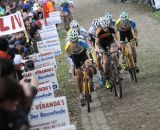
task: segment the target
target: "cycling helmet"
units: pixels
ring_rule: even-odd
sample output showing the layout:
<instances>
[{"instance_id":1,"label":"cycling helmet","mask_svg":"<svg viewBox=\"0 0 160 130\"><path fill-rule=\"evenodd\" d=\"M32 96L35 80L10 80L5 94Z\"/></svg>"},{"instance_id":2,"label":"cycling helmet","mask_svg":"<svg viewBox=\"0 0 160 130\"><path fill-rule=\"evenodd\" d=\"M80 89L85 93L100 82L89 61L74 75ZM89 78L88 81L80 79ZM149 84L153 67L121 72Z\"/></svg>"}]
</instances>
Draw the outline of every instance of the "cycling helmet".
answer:
<instances>
[{"instance_id":1,"label":"cycling helmet","mask_svg":"<svg viewBox=\"0 0 160 130\"><path fill-rule=\"evenodd\" d=\"M71 31L68 36L69 40L73 42L77 42L79 38L79 34L77 30L75 29Z\"/></svg>"},{"instance_id":2,"label":"cycling helmet","mask_svg":"<svg viewBox=\"0 0 160 130\"><path fill-rule=\"evenodd\" d=\"M111 21L110 20L105 18L105 17L101 18L100 19L100 25L102 28L107 27L109 27L111 25Z\"/></svg>"},{"instance_id":3,"label":"cycling helmet","mask_svg":"<svg viewBox=\"0 0 160 130\"><path fill-rule=\"evenodd\" d=\"M76 20L72 20L70 24L70 28L74 29L78 29L79 28L79 24Z\"/></svg>"},{"instance_id":4,"label":"cycling helmet","mask_svg":"<svg viewBox=\"0 0 160 130\"><path fill-rule=\"evenodd\" d=\"M106 18L112 21L112 14L107 12L105 15Z\"/></svg>"},{"instance_id":5,"label":"cycling helmet","mask_svg":"<svg viewBox=\"0 0 160 130\"><path fill-rule=\"evenodd\" d=\"M122 12L120 15L120 19L123 21L127 21L129 18L129 16L127 12Z\"/></svg>"},{"instance_id":6,"label":"cycling helmet","mask_svg":"<svg viewBox=\"0 0 160 130\"><path fill-rule=\"evenodd\" d=\"M92 22L92 26L95 30L96 29L101 26L100 25L99 19L94 19Z\"/></svg>"}]
</instances>

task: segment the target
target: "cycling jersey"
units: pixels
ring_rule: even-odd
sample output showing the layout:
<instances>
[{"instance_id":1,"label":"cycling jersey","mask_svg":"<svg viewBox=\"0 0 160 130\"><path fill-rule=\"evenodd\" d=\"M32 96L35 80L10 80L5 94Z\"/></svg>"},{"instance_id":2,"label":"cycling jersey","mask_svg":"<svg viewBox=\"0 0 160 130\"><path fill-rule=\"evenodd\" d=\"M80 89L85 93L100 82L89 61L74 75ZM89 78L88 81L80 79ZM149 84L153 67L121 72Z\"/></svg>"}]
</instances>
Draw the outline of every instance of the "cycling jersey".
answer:
<instances>
[{"instance_id":1,"label":"cycling jersey","mask_svg":"<svg viewBox=\"0 0 160 130\"><path fill-rule=\"evenodd\" d=\"M71 8L69 3L67 2L63 3L61 5L61 11L69 15L70 13L71 15Z\"/></svg>"},{"instance_id":2,"label":"cycling jersey","mask_svg":"<svg viewBox=\"0 0 160 130\"><path fill-rule=\"evenodd\" d=\"M116 22L116 20L112 20L111 23L111 27L113 27L114 29Z\"/></svg>"},{"instance_id":3,"label":"cycling jersey","mask_svg":"<svg viewBox=\"0 0 160 130\"><path fill-rule=\"evenodd\" d=\"M86 52L89 47L86 42L84 42L80 40L79 39L78 43L72 43L69 41L66 43L65 50L69 56L72 60L73 64L74 64L75 68L77 68L81 67L88 58L88 57L86 53Z\"/></svg>"},{"instance_id":4,"label":"cycling jersey","mask_svg":"<svg viewBox=\"0 0 160 130\"><path fill-rule=\"evenodd\" d=\"M88 32L89 38L90 41L93 37L94 40L96 37L96 30L92 27L91 27Z\"/></svg>"},{"instance_id":5,"label":"cycling jersey","mask_svg":"<svg viewBox=\"0 0 160 130\"><path fill-rule=\"evenodd\" d=\"M120 19L118 19L115 24L115 28L116 27L118 31L127 31L131 29L132 27L132 29L136 29L136 22L134 22L134 21L130 19L126 22L124 22Z\"/></svg>"},{"instance_id":6,"label":"cycling jersey","mask_svg":"<svg viewBox=\"0 0 160 130\"><path fill-rule=\"evenodd\" d=\"M114 37L113 34L115 34L115 30L113 28L109 27L108 29L109 30L105 32L102 28L99 28L96 32L96 38L100 39L99 40L99 44L102 48L102 49L106 50L108 46L109 48L114 41Z\"/></svg>"},{"instance_id":7,"label":"cycling jersey","mask_svg":"<svg viewBox=\"0 0 160 130\"><path fill-rule=\"evenodd\" d=\"M130 19L126 22L122 22L121 18L120 20L119 18L116 22L116 26L115 24L117 30L119 31L120 35L120 41L126 41L126 38L129 42L130 41L133 39L132 29L135 30L136 28L136 23L132 20Z\"/></svg>"},{"instance_id":8,"label":"cycling jersey","mask_svg":"<svg viewBox=\"0 0 160 130\"><path fill-rule=\"evenodd\" d=\"M74 52L75 52L74 48L75 49L74 47L75 47L75 44L77 44L77 48L76 49L79 49L77 50L76 50L78 54L79 53L80 53L84 50L88 50L89 48L88 44L85 42L81 40L79 40L78 43L73 44L72 42L68 41L67 42L65 48L65 50L69 56Z\"/></svg>"}]
</instances>

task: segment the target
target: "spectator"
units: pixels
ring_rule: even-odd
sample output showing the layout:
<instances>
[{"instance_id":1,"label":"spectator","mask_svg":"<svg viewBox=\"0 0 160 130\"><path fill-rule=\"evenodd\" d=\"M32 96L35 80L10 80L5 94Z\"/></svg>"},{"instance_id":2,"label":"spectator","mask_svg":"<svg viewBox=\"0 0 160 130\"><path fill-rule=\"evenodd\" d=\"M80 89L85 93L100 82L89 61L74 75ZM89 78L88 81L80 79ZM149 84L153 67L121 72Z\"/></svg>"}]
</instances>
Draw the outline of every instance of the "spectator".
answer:
<instances>
[{"instance_id":1,"label":"spectator","mask_svg":"<svg viewBox=\"0 0 160 130\"><path fill-rule=\"evenodd\" d=\"M48 13L54 12L55 11L54 6L54 2L53 2L50 0L47 2L48 9Z\"/></svg>"},{"instance_id":2,"label":"spectator","mask_svg":"<svg viewBox=\"0 0 160 130\"><path fill-rule=\"evenodd\" d=\"M5 10L0 4L0 16L6 15L5 14Z\"/></svg>"},{"instance_id":3,"label":"spectator","mask_svg":"<svg viewBox=\"0 0 160 130\"><path fill-rule=\"evenodd\" d=\"M11 54L10 56L7 52L9 49L9 44L6 38L2 37L0 37L0 57L3 58L7 59L11 59Z\"/></svg>"},{"instance_id":4,"label":"spectator","mask_svg":"<svg viewBox=\"0 0 160 130\"><path fill-rule=\"evenodd\" d=\"M26 0L23 6L23 9L25 9L29 11L30 11L31 7L30 8L30 4L28 0Z\"/></svg>"}]
</instances>

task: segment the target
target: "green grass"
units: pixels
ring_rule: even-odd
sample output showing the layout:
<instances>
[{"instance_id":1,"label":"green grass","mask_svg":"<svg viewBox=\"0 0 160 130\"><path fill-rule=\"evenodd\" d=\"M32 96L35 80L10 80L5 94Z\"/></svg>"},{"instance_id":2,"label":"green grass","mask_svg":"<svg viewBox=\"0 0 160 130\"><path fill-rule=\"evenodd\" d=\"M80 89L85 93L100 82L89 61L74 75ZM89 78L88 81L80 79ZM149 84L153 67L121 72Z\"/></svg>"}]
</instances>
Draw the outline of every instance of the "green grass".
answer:
<instances>
[{"instance_id":1,"label":"green grass","mask_svg":"<svg viewBox=\"0 0 160 130\"><path fill-rule=\"evenodd\" d=\"M67 100L67 103L70 116L71 122L75 124L77 128L77 130L83 130L79 127L81 126L80 117L80 113L79 96L76 95L79 95L78 90L75 83L74 77L69 75L68 71L68 67L67 56L64 50L65 46L65 42L66 34L64 32L60 31L58 32L61 44L62 53L60 57L57 58L58 67L57 72L57 76L59 84L60 89L55 92L55 96L66 96Z\"/></svg>"},{"instance_id":2,"label":"green grass","mask_svg":"<svg viewBox=\"0 0 160 130\"><path fill-rule=\"evenodd\" d=\"M154 11L154 17L160 20L160 11L156 11L155 13Z\"/></svg>"}]
</instances>

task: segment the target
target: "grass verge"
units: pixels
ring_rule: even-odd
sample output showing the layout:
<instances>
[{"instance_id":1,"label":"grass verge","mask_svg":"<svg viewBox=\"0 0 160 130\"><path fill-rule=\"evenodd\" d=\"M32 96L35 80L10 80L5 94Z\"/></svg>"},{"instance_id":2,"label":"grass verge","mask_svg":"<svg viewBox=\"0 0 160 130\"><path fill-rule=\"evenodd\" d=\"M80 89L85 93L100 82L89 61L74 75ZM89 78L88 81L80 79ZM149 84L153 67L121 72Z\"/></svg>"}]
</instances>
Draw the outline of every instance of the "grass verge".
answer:
<instances>
[{"instance_id":1,"label":"grass verge","mask_svg":"<svg viewBox=\"0 0 160 130\"><path fill-rule=\"evenodd\" d=\"M159 21L160 19L160 11L155 11L154 13L154 17L158 19Z\"/></svg>"},{"instance_id":2,"label":"grass verge","mask_svg":"<svg viewBox=\"0 0 160 130\"><path fill-rule=\"evenodd\" d=\"M83 130L79 127L81 126L80 117L80 113L79 96L76 95L79 95L78 90L75 83L74 77L69 75L68 70L68 66L67 57L64 50L65 46L65 42L66 34L62 31L58 31L61 44L62 54L59 58L58 56L57 62L58 64L57 75L60 88L60 89L55 92L55 96L66 96L67 100L68 108L70 116L71 123L76 125L77 129L78 130Z\"/></svg>"}]
</instances>

